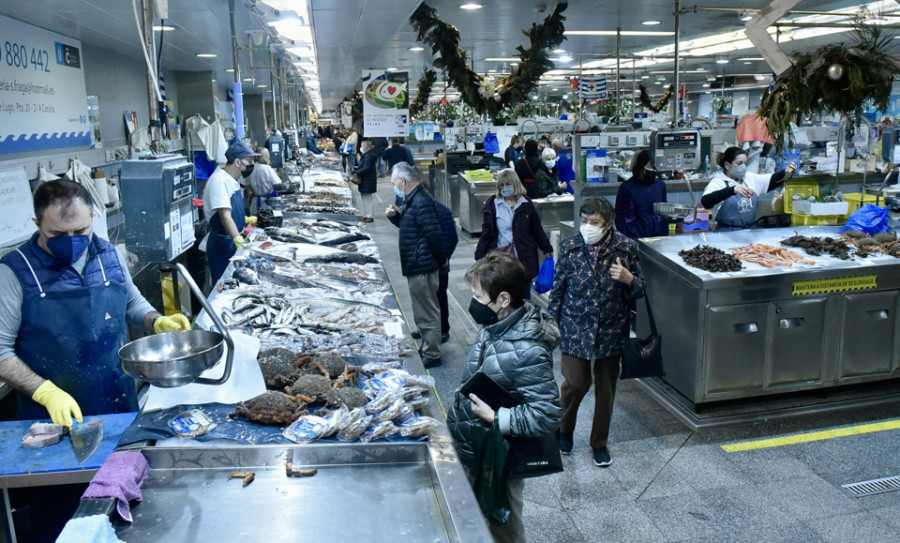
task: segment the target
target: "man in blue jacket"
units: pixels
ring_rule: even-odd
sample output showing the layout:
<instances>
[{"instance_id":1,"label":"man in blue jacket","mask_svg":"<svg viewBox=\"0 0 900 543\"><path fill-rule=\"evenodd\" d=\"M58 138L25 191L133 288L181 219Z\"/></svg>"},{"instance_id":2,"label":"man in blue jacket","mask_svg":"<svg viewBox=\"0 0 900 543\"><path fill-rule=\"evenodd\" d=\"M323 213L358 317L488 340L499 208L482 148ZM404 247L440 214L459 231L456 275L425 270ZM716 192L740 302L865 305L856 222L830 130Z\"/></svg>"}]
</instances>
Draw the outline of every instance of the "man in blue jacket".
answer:
<instances>
[{"instance_id":1,"label":"man in blue jacket","mask_svg":"<svg viewBox=\"0 0 900 543\"><path fill-rule=\"evenodd\" d=\"M422 338L420 350L424 367L429 368L441 365L440 332L440 308L437 294L439 287L439 270L449 265L444 239L433 199L421 185L414 169L406 163L398 163L392 171L392 184L405 196L405 205L399 209L393 204L387 208L386 215L394 225L399 227L399 244L402 274L407 277L413 308L413 316Z\"/></svg>"}]
</instances>

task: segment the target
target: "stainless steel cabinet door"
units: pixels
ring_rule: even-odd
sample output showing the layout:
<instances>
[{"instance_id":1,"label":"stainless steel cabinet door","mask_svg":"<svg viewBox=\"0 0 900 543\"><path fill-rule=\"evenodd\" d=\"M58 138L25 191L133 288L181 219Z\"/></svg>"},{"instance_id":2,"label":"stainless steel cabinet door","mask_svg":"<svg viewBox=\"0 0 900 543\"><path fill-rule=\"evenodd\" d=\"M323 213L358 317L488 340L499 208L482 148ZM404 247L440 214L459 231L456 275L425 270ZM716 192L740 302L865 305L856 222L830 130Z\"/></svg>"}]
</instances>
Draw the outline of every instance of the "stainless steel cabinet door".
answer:
<instances>
[{"instance_id":1,"label":"stainless steel cabinet door","mask_svg":"<svg viewBox=\"0 0 900 543\"><path fill-rule=\"evenodd\" d=\"M768 303L708 307L706 314L707 338L704 375L705 379L704 389L707 394L726 393L731 391L752 390L761 390L764 384L764 369Z\"/></svg>"},{"instance_id":2,"label":"stainless steel cabinet door","mask_svg":"<svg viewBox=\"0 0 900 543\"><path fill-rule=\"evenodd\" d=\"M838 380L870 375L882 375L891 372L896 366L894 358L896 340L894 336L898 301L898 292L888 292L844 294L842 315L843 331L841 339Z\"/></svg>"},{"instance_id":3,"label":"stainless steel cabinet door","mask_svg":"<svg viewBox=\"0 0 900 543\"><path fill-rule=\"evenodd\" d=\"M825 351L824 344L826 305L826 297L778 301L770 304L769 319L769 339L767 357L766 386L799 385L785 387L792 390L798 390L820 383L824 366Z\"/></svg>"}]
</instances>

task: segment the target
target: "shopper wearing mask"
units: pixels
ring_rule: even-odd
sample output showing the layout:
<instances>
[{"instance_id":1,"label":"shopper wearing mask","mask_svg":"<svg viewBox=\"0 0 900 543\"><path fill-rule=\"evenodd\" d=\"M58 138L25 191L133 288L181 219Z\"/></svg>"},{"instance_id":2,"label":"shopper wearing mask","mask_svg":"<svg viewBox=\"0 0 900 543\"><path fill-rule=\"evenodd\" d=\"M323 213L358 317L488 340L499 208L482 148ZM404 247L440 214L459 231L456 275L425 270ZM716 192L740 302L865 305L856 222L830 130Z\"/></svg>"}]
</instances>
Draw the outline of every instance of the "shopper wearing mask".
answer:
<instances>
[{"instance_id":1,"label":"shopper wearing mask","mask_svg":"<svg viewBox=\"0 0 900 543\"><path fill-rule=\"evenodd\" d=\"M560 325L562 339L561 371L565 380L561 387L563 411L560 427L560 451L564 454L571 453L578 409L583 398L590 389L593 380L595 403L590 440L595 466L610 466L611 458L607 445L616 387L620 369L620 340L627 336L629 329L629 308L636 299L644 295L644 282L640 270L636 242L614 230L615 214L612 205L606 199L586 198L580 209L580 232L562 241L548 310Z\"/></svg>"},{"instance_id":2,"label":"shopper wearing mask","mask_svg":"<svg viewBox=\"0 0 900 543\"><path fill-rule=\"evenodd\" d=\"M721 168L707 185L701 200L702 205L709 210L718 205L715 216L717 231L723 231L753 228L756 222L759 195L775 189L791 178L796 170L796 165L792 162L784 170L771 174L755 174L746 171L747 153L739 147L733 146L717 156L717 164Z\"/></svg>"},{"instance_id":3,"label":"shopper wearing mask","mask_svg":"<svg viewBox=\"0 0 900 543\"><path fill-rule=\"evenodd\" d=\"M534 196L529 196L535 199L544 198L553 194L562 195L565 191L567 186L565 182L560 182L556 165L556 154L554 150L548 147L542 150L542 166L537 170L536 181L536 187L534 192Z\"/></svg>"},{"instance_id":4,"label":"shopper wearing mask","mask_svg":"<svg viewBox=\"0 0 900 543\"><path fill-rule=\"evenodd\" d=\"M513 135L510 140L509 146L505 149L504 156L504 160L508 168L515 168L515 163L518 159L517 154L517 146L520 145L520 137L517 135Z\"/></svg>"},{"instance_id":5,"label":"shopper wearing mask","mask_svg":"<svg viewBox=\"0 0 900 543\"><path fill-rule=\"evenodd\" d=\"M50 417L55 424L72 427L74 421L83 423L83 416L133 412L139 410L135 382L122 371L117 351L128 341L128 325L149 333L162 333L190 329L190 323L184 315L160 316L134 286L124 258L113 245L92 232L92 197L81 184L68 181L50 181L40 185L33 196L36 232L31 239L5 255L0 263L0 379L17 391L16 419L33 421ZM54 541L77 507L86 485L60 485L51 490L36 488L28 490L31 541ZM10 462L14 451L6 451L6 459Z\"/></svg>"},{"instance_id":6,"label":"shopper wearing mask","mask_svg":"<svg viewBox=\"0 0 900 543\"><path fill-rule=\"evenodd\" d=\"M503 388L522 400L522 404L512 408L501 408L495 412L475 394L464 396L458 393L448 409L447 422L455 441L460 460L470 471L477 468L472 432L474 427L497 425L502 435L512 437L540 437L555 432L560 420L559 390L555 381L552 366L552 352L560 339L559 328L550 315L524 300L520 294L529 280L522 264L509 254L493 253L476 263L464 276L474 294L468 309L476 323L482 327L468 356L460 383L465 383L477 371L481 371ZM489 524L495 542L525 542L524 524L522 520L524 479L507 479L506 484L510 505L510 519L505 525Z\"/></svg>"},{"instance_id":7,"label":"shopper wearing mask","mask_svg":"<svg viewBox=\"0 0 900 543\"><path fill-rule=\"evenodd\" d=\"M664 236L668 234L668 227L661 217L654 213L654 203L667 201L666 185L664 180L660 179L650 159L650 151L642 150L632 157L632 177L619 186L615 204L615 220L617 231L633 239L645 237Z\"/></svg>"},{"instance_id":8,"label":"shopper wearing mask","mask_svg":"<svg viewBox=\"0 0 900 543\"><path fill-rule=\"evenodd\" d=\"M515 165L515 171L525 188L527 196L532 199L536 199L537 182L536 184L537 173L542 167L542 162L537 142L533 140L527 140L524 144L524 156L517 161Z\"/></svg>"},{"instance_id":9,"label":"shopper wearing mask","mask_svg":"<svg viewBox=\"0 0 900 543\"><path fill-rule=\"evenodd\" d=\"M245 241L241 234L246 225L255 223L256 217L245 217L244 198L238 179L249 177L254 170L254 158L259 156L244 142L236 141L230 145L225 154L227 163L224 167L218 167L207 181L204 191L204 215L208 219L210 228L206 248L211 280L215 285L227 267L230 259Z\"/></svg>"},{"instance_id":10,"label":"shopper wearing mask","mask_svg":"<svg viewBox=\"0 0 900 543\"><path fill-rule=\"evenodd\" d=\"M547 256L552 255L552 247L543 229L540 218L531 200L525 196L525 190L515 172L509 168L497 173L497 185L495 195L489 198L483 208L483 220L482 231L474 255L476 260L482 259L491 251L507 252L516 255L527 271L530 280L534 279L539 271L538 250L542 250ZM522 296L530 298L530 282Z\"/></svg>"},{"instance_id":11,"label":"shopper wearing mask","mask_svg":"<svg viewBox=\"0 0 900 543\"><path fill-rule=\"evenodd\" d=\"M424 366L428 368L441 365L441 335L440 308L437 296L440 268L449 265L444 238L432 196L420 185L416 171L406 163L398 163L393 169L391 180L393 185L404 194L405 204L401 209L391 204L385 212L390 222L399 227L399 247L402 273L408 280L414 319L422 338L420 352Z\"/></svg>"},{"instance_id":12,"label":"shopper wearing mask","mask_svg":"<svg viewBox=\"0 0 900 543\"><path fill-rule=\"evenodd\" d=\"M251 213L255 213L264 206L266 200L274 191L275 184L280 183L281 180L277 173L270 165L270 155L268 149L263 148L259 150L260 155L256 162L251 168L251 172L246 178L246 183L249 187L247 209L251 210Z\"/></svg>"},{"instance_id":13,"label":"shopper wearing mask","mask_svg":"<svg viewBox=\"0 0 900 543\"><path fill-rule=\"evenodd\" d=\"M571 151L565 149L565 143L560 139L556 139L551 143L551 147L556 154L557 158L556 166L559 180L566 184L566 192L571 194L574 193L570 183L575 180L575 174L573 166L573 156Z\"/></svg>"},{"instance_id":14,"label":"shopper wearing mask","mask_svg":"<svg viewBox=\"0 0 900 543\"><path fill-rule=\"evenodd\" d=\"M377 189L377 164L378 156L374 149L372 140L364 139L360 144L360 150L363 154L362 158L358 166L352 171L352 175L358 176L362 180L357 187L360 194L362 206L363 216L362 222L366 223L370 223L374 221L374 195Z\"/></svg>"}]
</instances>

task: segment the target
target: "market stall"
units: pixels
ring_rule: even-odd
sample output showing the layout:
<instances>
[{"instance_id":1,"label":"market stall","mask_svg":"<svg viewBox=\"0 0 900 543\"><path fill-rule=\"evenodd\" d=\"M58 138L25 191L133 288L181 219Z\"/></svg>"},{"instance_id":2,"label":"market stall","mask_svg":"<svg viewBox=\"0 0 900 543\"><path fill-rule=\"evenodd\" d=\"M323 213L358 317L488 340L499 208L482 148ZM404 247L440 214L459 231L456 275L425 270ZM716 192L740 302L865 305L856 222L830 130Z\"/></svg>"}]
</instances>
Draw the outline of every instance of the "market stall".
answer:
<instances>
[{"instance_id":1,"label":"market stall","mask_svg":"<svg viewBox=\"0 0 900 543\"><path fill-rule=\"evenodd\" d=\"M900 376L900 344L897 339L900 260L888 254L900 247L884 240L864 242L840 236L840 227L802 227L684 235L638 240L642 269L663 343L665 374L661 379L697 409L704 404L889 380ZM736 251L743 260L735 261L729 258Z\"/></svg>"}]
</instances>

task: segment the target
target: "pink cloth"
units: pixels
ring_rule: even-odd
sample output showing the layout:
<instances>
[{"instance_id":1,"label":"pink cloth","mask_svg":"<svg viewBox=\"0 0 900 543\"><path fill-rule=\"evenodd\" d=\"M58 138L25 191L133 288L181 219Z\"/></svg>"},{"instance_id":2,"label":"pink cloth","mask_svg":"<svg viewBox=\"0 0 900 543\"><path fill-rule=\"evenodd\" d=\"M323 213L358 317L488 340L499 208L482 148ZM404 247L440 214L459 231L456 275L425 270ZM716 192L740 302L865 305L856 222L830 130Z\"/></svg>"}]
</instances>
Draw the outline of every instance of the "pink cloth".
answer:
<instances>
[{"instance_id":1,"label":"pink cloth","mask_svg":"<svg viewBox=\"0 0 900 543\"><path fill-rule=\"evenodd\" d=\"M130 510L130 500L140 501L142 497L139 486L149 473L149 464L142 454L138 452L115 452L109 456L92 479L81 499L98 498L117 498L117 512L126 522L132 522L133 520Z\"/></svg>"},{"instance_id":2,"label":"pink cloth","mask_svg":"<svg viewBox=\"0 0 900 543\"><path fill-rule=\"evenodd\" d=\"M737 126L736 131L737 140L739 144L743 144L744 142L759 141L772 144L774 141L768 131L766 124L766 120L762 118L756 113L752 113L744 116Z\"/></svg>"}]
</instances>

